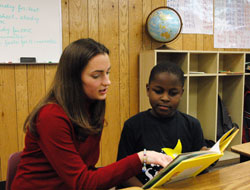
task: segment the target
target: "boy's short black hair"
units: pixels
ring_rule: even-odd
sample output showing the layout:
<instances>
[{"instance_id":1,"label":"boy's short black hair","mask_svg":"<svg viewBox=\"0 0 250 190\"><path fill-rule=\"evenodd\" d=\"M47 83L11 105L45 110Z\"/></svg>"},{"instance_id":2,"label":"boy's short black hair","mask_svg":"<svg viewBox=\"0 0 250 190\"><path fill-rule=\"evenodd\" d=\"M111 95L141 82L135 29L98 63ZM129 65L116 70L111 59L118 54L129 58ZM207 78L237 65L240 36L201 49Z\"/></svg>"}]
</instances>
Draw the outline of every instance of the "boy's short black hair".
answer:
<instances>
[{"instance_id":1,"label":"boy's short black hair","mask_svg":"<svg viewBox=\"0 0 250 190\"><path fill-rule=\"evenodd\" d=\"M163 60L161 61L153 67L150 73L149 82L148 81L149 85L151 81L153 81L156 75L163 72L167 72L176 75L180 81L182 85L183 88L184 84L184 73L178 64L175 63L167 60Z\"/></svg>"}]
</instances>

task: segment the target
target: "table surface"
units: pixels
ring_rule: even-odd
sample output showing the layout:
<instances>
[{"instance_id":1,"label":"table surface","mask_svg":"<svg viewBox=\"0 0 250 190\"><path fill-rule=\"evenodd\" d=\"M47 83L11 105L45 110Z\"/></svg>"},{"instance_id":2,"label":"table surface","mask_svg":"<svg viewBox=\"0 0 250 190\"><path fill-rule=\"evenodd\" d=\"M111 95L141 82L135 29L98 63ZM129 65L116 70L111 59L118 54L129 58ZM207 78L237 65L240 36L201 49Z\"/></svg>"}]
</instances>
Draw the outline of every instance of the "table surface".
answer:
<instances>
[{"instance_id":1,"label":"table surface","mask_svg":"<svg viewBox=\"0 0 250 190\"><path fill-rule=\"evenodd\" d=\"M150 190L250 190L250 161L245 162L222 168L213 171L196 177L190 178L180 181L174 182L170 184L167 184L166 187L154 188ZM132 187L123 189L121 190L143 190L142 188L138 187Z\"/></svg>"},{"instance_id":2,"label":"table surface","mask_svg":"<svg viewBox=\"0 0 250 190\"><path fill-rule=\"evenodd\" d=\"M245 143L237 145L232 146L231 149L232 151L240 154L241 155L245 156L250 157L250 142L246 143Z\"/></svg>"},{"instance_id":3,"label":"table surface","mask_svg":"<svg viewBox=\"0 0 250 190\"><path fill-rule=\"evenodd\" d=\"M172 184L167 184L166 187L156 188L153 189L156 190L250 190L250 160L245 162L226 167L195 177L186 179L181 181L170 183Z\"/></svg>"}]
</instances>

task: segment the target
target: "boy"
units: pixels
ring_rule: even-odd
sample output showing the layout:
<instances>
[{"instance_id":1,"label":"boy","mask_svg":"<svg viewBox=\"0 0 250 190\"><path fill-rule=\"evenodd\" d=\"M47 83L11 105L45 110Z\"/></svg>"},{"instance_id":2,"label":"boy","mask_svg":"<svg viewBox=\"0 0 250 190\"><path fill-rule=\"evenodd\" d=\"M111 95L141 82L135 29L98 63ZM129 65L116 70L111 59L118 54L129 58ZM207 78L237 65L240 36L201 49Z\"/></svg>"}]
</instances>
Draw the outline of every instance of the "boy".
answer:
<instances>
[{"instance_id":1,"label":"boy","mask_svg":"<svg viewBox=\"0 0 250 190\"><path fill-rule=\"evenodd\" d=\"M160 152L165 149L172 151L186 152L197 151L205 148L205 143L202 130L199 121L193 117L183 113L177 110L180 101L184 90L184 74L180 67L176 64L168 61L164 61L156 65L151 71L148 84L146 85L147 93L152 108L145 111L141 112L127 120L124 125L119 145L118 155L117 159L119 160L127 156L144 149ZM126 182L125 186L141 186L154 177L160 169L160 167L156 165L147 165L146 170L135 177L131 178Z\"/></svg>"}]
</instances>

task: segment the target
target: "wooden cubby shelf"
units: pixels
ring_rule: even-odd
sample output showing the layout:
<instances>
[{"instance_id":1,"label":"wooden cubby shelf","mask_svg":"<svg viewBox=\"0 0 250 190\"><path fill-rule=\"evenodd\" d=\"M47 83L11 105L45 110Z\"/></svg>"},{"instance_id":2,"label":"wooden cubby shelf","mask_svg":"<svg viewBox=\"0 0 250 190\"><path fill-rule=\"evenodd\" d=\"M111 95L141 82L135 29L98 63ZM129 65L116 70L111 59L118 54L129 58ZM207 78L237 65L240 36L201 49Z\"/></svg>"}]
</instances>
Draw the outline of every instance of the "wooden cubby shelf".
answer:
<instances>
[{"instance_id":1,"label":"wooden cubby shelf","mask_svg":"<svg viewBox=\"0 0 250 190\"><path fill-rule=\"evenodd\" d=\"M205 138L210 140L217 141L217 117L218 95L220 95L228 110L233 121L239 125L240 131L230 145L228 151L232 145L241 144L242 140L243 111L244 103L244 88L245 80L250 80L250 73L245 72L245 62L250 62L250 52L236 52L232 51L228 52L224 51L201 51L151 50L145 50L140 53L140 99L139 110L143 111L151 107L146 93L146 86L152 67L163 60L171 60L179 65L184 72L185 76L184 94L179 105L179 110L197 118L201 123Z\"/></svg>"}]
</instances>

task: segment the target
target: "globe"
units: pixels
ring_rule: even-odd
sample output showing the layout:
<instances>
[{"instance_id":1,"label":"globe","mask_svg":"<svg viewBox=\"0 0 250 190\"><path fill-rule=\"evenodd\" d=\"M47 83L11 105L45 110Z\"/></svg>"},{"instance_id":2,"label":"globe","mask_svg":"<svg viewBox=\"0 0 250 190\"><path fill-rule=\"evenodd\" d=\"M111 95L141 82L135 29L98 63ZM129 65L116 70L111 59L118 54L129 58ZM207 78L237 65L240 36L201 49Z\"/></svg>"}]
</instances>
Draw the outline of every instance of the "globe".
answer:
<instances>
[{"instance_id":1,"label":"globe","mask_svg":"<svg viewBox=\"0 0 250 190\"><path fill-rule=\"evenodd\" d=\"M168 7L161 7L154 9L149 15L146 22L146 28L150 36L155 40L159 42L167 43L172 41L177 38L181 31L182 27L182 21L180 16L177 11L172 8Z\"/></svg>"}]
</instances>

